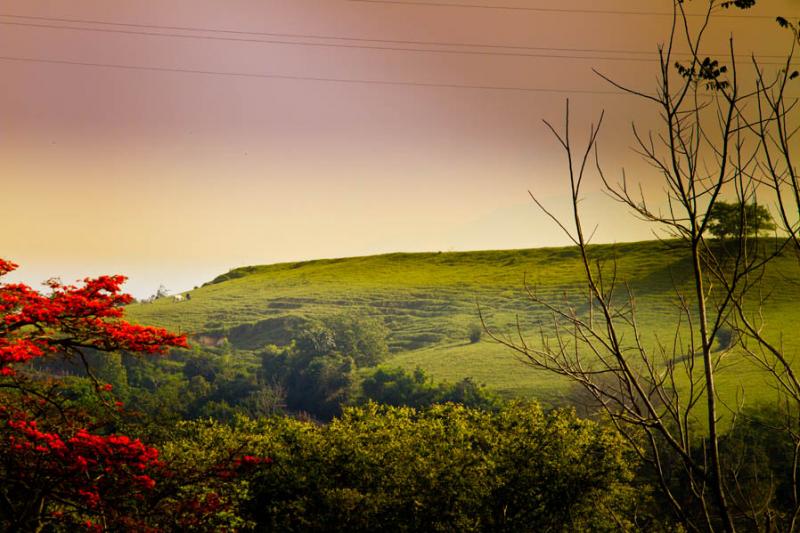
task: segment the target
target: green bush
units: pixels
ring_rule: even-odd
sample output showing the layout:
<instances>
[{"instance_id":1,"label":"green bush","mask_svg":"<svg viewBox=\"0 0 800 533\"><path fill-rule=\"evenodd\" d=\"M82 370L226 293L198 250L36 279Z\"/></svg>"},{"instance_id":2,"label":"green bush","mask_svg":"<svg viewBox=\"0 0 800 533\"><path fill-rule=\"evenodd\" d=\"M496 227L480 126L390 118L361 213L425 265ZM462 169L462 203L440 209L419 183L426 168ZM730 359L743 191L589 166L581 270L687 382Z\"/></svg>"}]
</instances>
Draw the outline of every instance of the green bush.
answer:
<instances>
[{"instance_id":1,"label":"green bush","mask_svg":"<svg viewBox=\"0 0 800 533\"><path fill-rule=\"evenodd\" d=\"M470 343L474 344L480 341L482 336L483 330L482 326L478 324L471 324L468 329L468 336Z\"/></svg>"},{"instance_id":2,"label":"green bush","mask_svg":"<svg viewBox=\"0 0 800 533\"><path fill-rule=\"evenodd\" d=\"M283 419L272 419L257 430L266 440L258 453L272 457L275 463L249 484L248 492L251 496L242 511L258 530L277 531L612 531L634 528L634 510L647 492L633 487L631 481L636 464L628 446L615 433L591 421L578 419L571 410L546 414L536 405L513 403L494 413L447 403L424 410L373 405L345 409L342 417L325 426Z\"/></svg>"},{"instance_id":3,"label":"green bush","mask_svg":"<svg viewBox=\"0 0 800 533\"><path fill-rule=\"evenodd\" d=\"M397 368L392 369L378 368L363 379L360 386L361 402L372 401L380 404L421 408L441 403L452 402L475 408L492 409L497 407L501 402L482 386L470 378L466 378L456 383L434 383L421 368L417 367L413 373Z\"/></svg>"}]
</instances>

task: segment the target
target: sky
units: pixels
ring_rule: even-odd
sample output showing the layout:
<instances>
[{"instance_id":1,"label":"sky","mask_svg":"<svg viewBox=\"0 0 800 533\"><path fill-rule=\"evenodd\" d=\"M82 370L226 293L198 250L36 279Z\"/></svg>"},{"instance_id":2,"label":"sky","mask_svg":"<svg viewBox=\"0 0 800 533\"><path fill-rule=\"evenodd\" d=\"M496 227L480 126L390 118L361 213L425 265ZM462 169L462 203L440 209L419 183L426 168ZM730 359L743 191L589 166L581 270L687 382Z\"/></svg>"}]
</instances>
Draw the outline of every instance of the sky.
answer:
<instances>
[{"instance_id":1,"label":"sky","mask_svg":"<svg viewBox=\"0 0 800 533\"><path fill-rule=\"evenodd\" d=\"M667 38L669 1L507 0L224 0L6 0L0 4L0 208L5 218L0 237L0 256L22 265L8 280L36 284L55 275L67 281L100 274L121 273L129 276L128 291L143 298L163 285L176 294L237 266L390 252L492 249L566 245L568 241L530 199L529 190L558 214L568 213L568 190L565 157L541 120L561 126L568 97L576 144L584 139L593 120L606 111L599 142L603 165L613 177L624 167L649 193L661 190L658 180L632 151L631 122L649 128L657 121L653 106L621 93L594 73L593 68L624 84L649 91L657 78L656 46ZM732 34L739 54L780 54L787 42L771 17L800 15L799 0L761 0L747 15L728 11L712 25L709 48L724 51ZM582 207L599 243L653 238L652 228L637 222L601 192L596 176L589 180Z\"/></svg>"}]
</instances>

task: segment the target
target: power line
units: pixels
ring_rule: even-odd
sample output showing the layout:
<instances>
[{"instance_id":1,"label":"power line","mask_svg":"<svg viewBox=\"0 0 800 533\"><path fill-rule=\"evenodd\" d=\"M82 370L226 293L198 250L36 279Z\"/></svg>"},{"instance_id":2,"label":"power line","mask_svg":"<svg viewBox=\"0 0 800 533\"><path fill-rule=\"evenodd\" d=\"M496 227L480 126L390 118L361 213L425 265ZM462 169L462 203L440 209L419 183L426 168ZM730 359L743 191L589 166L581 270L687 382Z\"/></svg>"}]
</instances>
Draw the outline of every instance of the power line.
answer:
<instances>
[{"instance_id":1,"label":"power line","mask_svg":"<svg viewBox=\"0 0 800 533\"><path fill-rule=\"evenodd\" d=\"M0 24L27 27L123 34L206 40L242 42L328 48L362 49L404 52L431 53L458 55L525 57L553 59L626 61L641 62L653 62L659 60L655 57L636 57L632 58L619 56L578 56L547 54L539 54L516 52L493 52L485 51L408 48L364 45L319 43L256 39L192 35L112 29L61 26L33 23L27 23L0 21Z\"/></svg>"},{"instance_id":2,"label":"power line","mask_svg":"<svg viewBox=\"0 0 800 533\"><path fill-rule=\"evenodd\" d=\"M149 66L145 65L131 65L37 58L6 56L0 56L0 61L89 67L94 68L104 68L135 71L164 72L212 76L229 77L285 80L374 85L395 86L406 86L424 88L441 88L536 93L571 94L619 95L630 95L630 93L620 90L563 89L531 87L456 84L425 82L378 80L288 75L260 73L250 73L181 68Z\"/></svg>"},{"instance_id":3,"label":"power line","mask_svg":"<svg viewBox=\"0 0 800 533\"><path fill-rule=\"evenodd\" d=\"M540 47L497 44L493 43L470 43L439 41L401 40L378 39L333 35L262 32L225 29L220 29L186 26L178 26L126 23L88 19L61 18L4 14L0 14L1 17L54 22L91 24L124 27L160 30L171 30L210 33L221 33L256 36L292 38L308 38L326 40L339 40L361 42L407 45L465 47L499 49L513 49L539 51L578 52L619 53L634 54L652 54L648 51L609 49L585 48Z\"/></svg>"},{"instance_id":4,"label":"power line","mask_svg":"<svg viewBox=\"0 0 800 533\"><path fill-rule=\"evenodd\" d=\"M598 52L615 53L648 54L652 52L629 50L619 50L543 47L508 45L489 43L467 43L436 41L404 40L395 40L355 37L336 35L283 33L208 28L198 27L126 23L88 19L62 18L6 14L0 14L1 17L54 22L91 24L163 30L172 30L211 33L222 33L257 36L295 38L308 38L328 40L339 40L363 42L409 45L424 45L470 47L531 50L538 51Z\"/></svg>"},{"instance_id":5,"label":"power line","mask_svg":"<svg viewBox=\"0 0 800 533\"><path fill-rule=\"evenodd\" d=\"M425 82L380 80L302 76L291 75L221 71L139 65L130 65L36 58L8 56L0 56L0 61L20 62L116 69L134 71L167 72L212 76L307 81L338 83L393 86L405 86L425 88L444 88L535 93L578 94L619 95L628 95L623 91L576 89L563 89L528 87L456 84Z\"/></svg>"},{"instance_id":6,"label":"power line","mask_svg":"<svg viewBox=\"0 0 800 533\"><path fill-rule=\"evenodd\" d=\"M435 44L439 46L464 46L557 51L644 54L651 54L649 57L577 56L558 54L537 54L514 52L467 50L454 50L347 44L339 44L257 39L240 37L227 37L183 34L102 28L66 26L62 25L8 21L0 20L0 24L13 26L80 31L191 39L287 45L312 47L343 48L393 51L419 53L432 53L462 55L525 57L552 59L646 62L655 62L659 59L651 52L627 50L581 49L546 47L509 47L498 45L484 45L457 43L413 41L367 40L373 42L422 44ZM159 30L170 27L152 25L116 23L74 19L64 19L41 17L31 17L0 14L0 16L26 19L49 20L60 22L98 24L135 27ZM259 33L259 35L282 35L297 38L333 39L334 37L304 34L277 34ZM226 33L233 33L233 30L217 30L182 27L182 31L196 31ZM334 39L364 41L357 38L336 37ZM686 56L690 54L682 53L677 55ZM766 57L783 57L781 56L762 56ZM761 63L767 65L777 63ZM749 57L741 55L737 57Z\"/></svg>"},{"instance_id":7,"label":"power line","mask_svg":"<svg viewBox=\"0 0 800 533\"><path fill-rule=\"evenodd\" d=\"M635 11L617 10L582 9L550 8L519 6L511 6L462 3L451 3L428 1L409 0L405 1L397 0L347 0L353 2L432 7L455 7L485 9L541 12L545 13L592 14L654 16L673 16L672 12ZM775 19L775 16L761 15L736 15L714 14L715 18L736 18ZM691 17L704 17L704 14L686 14Z\"/></svg>"}]
</instances>

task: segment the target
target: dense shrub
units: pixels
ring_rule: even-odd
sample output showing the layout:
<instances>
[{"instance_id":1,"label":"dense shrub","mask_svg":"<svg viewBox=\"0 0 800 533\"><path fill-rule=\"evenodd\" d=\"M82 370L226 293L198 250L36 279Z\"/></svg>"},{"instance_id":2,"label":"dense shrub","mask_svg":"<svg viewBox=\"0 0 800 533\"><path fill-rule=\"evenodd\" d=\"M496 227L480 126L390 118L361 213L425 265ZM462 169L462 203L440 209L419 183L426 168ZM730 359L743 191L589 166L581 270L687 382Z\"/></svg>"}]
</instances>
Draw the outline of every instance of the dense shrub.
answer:
<instances>
[{"instance_id":1,"label":"dense shrub","mask_svg":"<svg viewBox=\"0 0 800 533\"><path fill-rule=\"evenodd\" d=\"M632 509L643 496L630 485L636 464L625 443L618 436L594 422L578 419L570 410L545 414L537 405L513 404L493 413L448 403L423 410L372 405L346 409L342 417L325 426L285 419L271 419L257 430L266 436L259 453L276 461L247 487L252 496L243 511L259 530L290 531L531 531L619 530L634 527Z\"/></svg>"},{"instance_id":2,"label":"dense shrub","mask_svg":"<svg viewBox=\"0 0 800 533\"><path fill-rule=\"evenodd\" d=\"M474 344L480 341L482 336L483 330L482 326L478 324L471 324L468 328L467 332L470 343Z\"/></svg>"},{"instance_id":3,"label":"dense shrub","mask_svg":"<svg viewBox=\"0 0 800 533\"><path fill-rule=\"evenodd\" d=\"M462 404L466 406L487 409L495 408L501 401L483 387L470 378L465 378L456 383L434 383L419 366L413 373L397 368L378 368L363 378L360 386L361 402L370 401L393 406L426 407L434 404L450 402Z\"/></svg>"}]
</instances>

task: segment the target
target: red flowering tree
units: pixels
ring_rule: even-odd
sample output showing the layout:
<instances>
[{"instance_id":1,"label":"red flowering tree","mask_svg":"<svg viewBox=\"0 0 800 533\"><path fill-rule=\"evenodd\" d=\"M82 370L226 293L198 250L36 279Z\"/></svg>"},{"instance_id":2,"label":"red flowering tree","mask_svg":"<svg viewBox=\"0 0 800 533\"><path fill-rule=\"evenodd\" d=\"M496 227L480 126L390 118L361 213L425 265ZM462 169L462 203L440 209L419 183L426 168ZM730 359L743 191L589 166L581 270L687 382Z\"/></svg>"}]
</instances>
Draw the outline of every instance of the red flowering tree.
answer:
<instances>
[{"instance_id":1,"label":"red flowering tree","mask_svg":"<svg viewBox=\"0 0 800 533\"><path fill-rule=\"evenodd\" d=\"M132 296L119 292L124 276L103 276L85 280L80 286L64 285L54 280L48 282L49 294L42 294L23 284L0 284L0 529L7 531L39 531L53 525L81 524L91 529L143 529L146 522L140 519L142 503L149 498L161 478L175 477L159 459L157 450L136 439L102 430L104 423L71 402L59 380L35 371L32 361L45 358L64 358L83 363L102 403L114 408L111 387L96 380L86 362L86 350L105 352L120 350L149 354L165 353L171 347L187 347L187 337L159 328L136 325L121 320L124 305L132 301ZM16 269L16 264L0 259L0 277Z\"/></svg>"}]
</instances>

